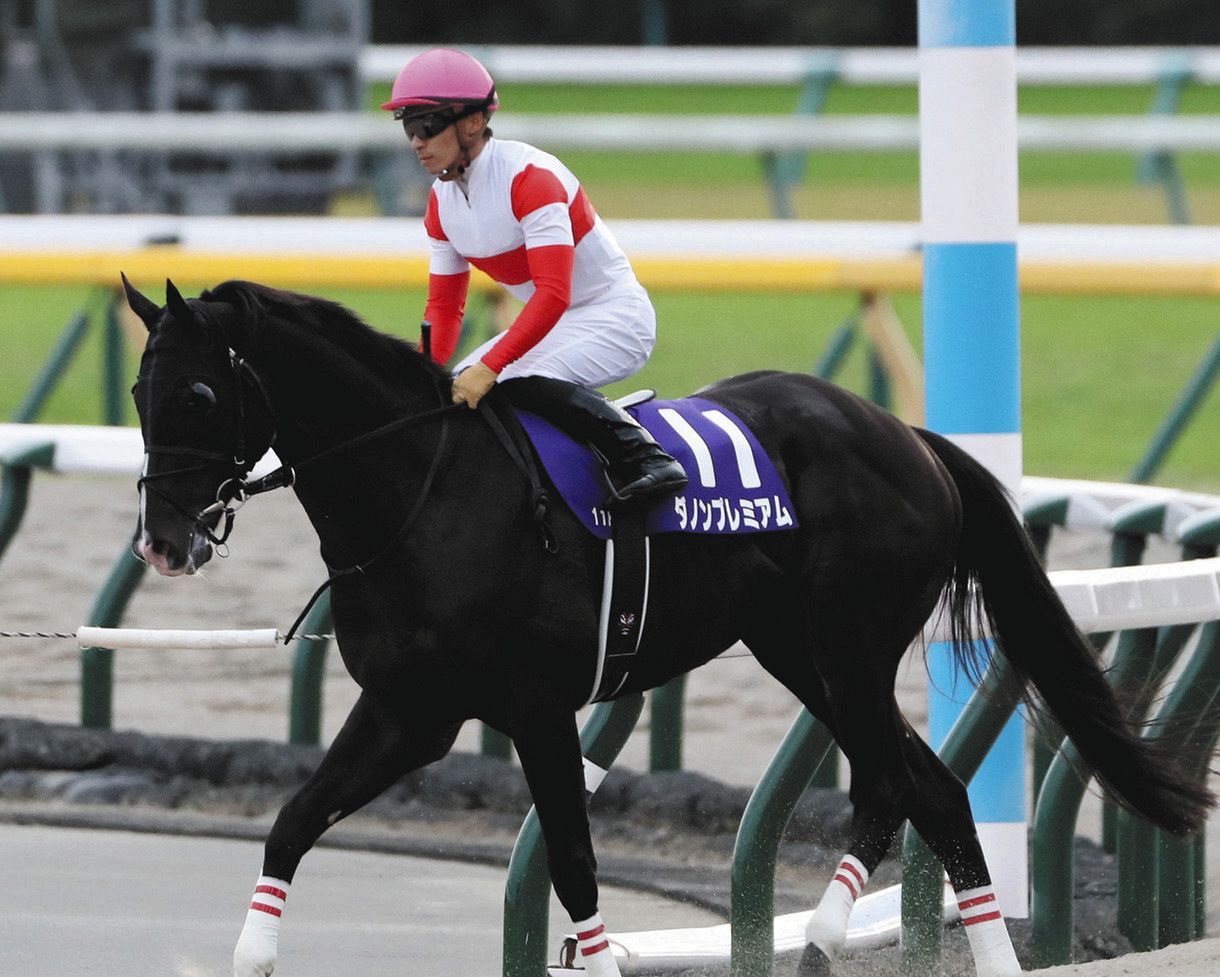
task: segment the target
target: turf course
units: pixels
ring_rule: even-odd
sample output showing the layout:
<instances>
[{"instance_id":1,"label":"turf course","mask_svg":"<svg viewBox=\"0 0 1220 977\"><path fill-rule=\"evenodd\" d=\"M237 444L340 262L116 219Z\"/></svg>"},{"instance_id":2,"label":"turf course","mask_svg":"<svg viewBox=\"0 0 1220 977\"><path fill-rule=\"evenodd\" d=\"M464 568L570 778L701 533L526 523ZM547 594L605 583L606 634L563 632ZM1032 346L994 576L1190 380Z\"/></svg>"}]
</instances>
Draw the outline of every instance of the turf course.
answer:
<instances>
[{"instance_id":1,"label":"turf course","mask_svg":"<svg viewBox=\"0 0 1220 977\"><path fill-rule=\"evenodd\" d=\"M1042 475L1123 480L1139 458L1164 413L1217 334L1216 303L1204 299L1027 297L1022 300L1023 399L1026 471ZM824 351L834 330L855 308L853 295L656 294L661 336L652 360L640 375L611 389L612 394L652 385L664 396L679 396L726 375L765 367L809 371ZM90 295L86 289L11 287L0 290L0 322L5 323L5 355L0 362L0 417L10 417L52 347L58 332ZM1155 481L1176 487L1220 491L1220 394L1212 392ZM98 422L100 418L99 332L88 339L41 419L50 422ZM362 292L334 289L325 294L350 306L371 324L404 337L415 337L423 303L422 292ZM858 342L838 379L860 393L868 390L865 348ZM917 297L899 295L894 304L918 350L920 307ZM131 335L129 368L134 379L138 335ZM188 295L208 283L178 283ZM161 300L158 288L148 287L149 296Z\"/></svg>"}]
</instances>

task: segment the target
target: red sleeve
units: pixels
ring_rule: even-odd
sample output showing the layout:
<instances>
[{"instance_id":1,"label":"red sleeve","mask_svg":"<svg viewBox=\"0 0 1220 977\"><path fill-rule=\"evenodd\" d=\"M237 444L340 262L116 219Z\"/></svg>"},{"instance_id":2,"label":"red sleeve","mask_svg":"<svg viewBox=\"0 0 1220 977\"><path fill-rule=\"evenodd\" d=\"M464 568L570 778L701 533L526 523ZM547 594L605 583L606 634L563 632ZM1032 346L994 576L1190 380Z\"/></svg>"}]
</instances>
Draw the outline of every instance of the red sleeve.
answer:
<instances>
[{"instance_id":1,"label":"red sleeve","mask_svg":"<svg viewBox=\"0 0 1220 977\"><path fill-rule=\"evenodd\" d=\"M497 373L524 354L545 336L567 309L570 303L574 248L569 245L551 245L527 249L527 256L531 277L535 286L535 291L503 338L481 359L484 364Z\"/></svg>"},{"instance_id":2,"label":"red sleeve","mask_svg":"<svg viewBox=\"0 0 1220 977\"><path fill-rule=\"evenodd\" d=\"M468 271L454 275L430 275L428 295L424 316L432 325L432 355L435 362L444 364L451 357L458 343L470 276Z\"/></svg>"}]
</instances>

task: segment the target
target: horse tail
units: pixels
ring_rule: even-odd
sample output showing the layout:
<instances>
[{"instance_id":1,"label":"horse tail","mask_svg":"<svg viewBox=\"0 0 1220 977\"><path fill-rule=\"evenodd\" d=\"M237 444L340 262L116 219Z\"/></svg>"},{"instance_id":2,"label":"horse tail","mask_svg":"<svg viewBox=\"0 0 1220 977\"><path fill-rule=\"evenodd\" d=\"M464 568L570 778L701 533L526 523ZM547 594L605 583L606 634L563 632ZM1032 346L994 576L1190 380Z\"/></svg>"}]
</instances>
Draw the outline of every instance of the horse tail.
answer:
<instances>
[{"instance_id":1,"label":"horse tail","mask_svg":"<svg viewBox=\"0 0 1220 977\"><path fill-rule=\"evenodd\" d=\"M1123 806L1176 835L1190 834L1203 824L1215 799L1198 778L1187 775L1167 738L1141 738L1138 726L1126 717L1099 664L1096 654L1074 623L1051 584L1002 484L969 454L943 437L917 428L918 435L938 457L956 485L962 508L961 535L947 601L954 651L960 667L977 672L975 640L985 626L1023 683L1031 684L1104 788Z\"/></svg>"}]
</instances>

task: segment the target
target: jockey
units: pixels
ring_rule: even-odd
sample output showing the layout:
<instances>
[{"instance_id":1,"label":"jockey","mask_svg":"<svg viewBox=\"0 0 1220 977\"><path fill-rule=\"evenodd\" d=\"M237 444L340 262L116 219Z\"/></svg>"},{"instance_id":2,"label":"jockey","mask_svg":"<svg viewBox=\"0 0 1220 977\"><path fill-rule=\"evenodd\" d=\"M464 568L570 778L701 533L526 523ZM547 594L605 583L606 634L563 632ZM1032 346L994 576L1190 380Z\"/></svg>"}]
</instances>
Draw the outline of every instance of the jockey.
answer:
<instances>
[{"instance_id":1,"label":"jockey","mask_svg":"<svg viewBox=\"0 0 1220 977\"><path fill-rule=\"evenodd\" d=\"M525 143L495 139L487 122L499 104L493 78L474 57L452 49L432 49L412 59L397 76L390 101L381 106L399 119L421 164L435 177L424 220L431 248L429 287L425 317L434 327L433 356L444 363L457 345L472 264L526 304L509 329L466 356L454 369L453 401L473 407L499 381L516 405L539 414L577 440L590 444L606 461L612 491L619 501L655 499L681 490L688 482L684 471L632 417L593 388L628 377L643 367L655 343L656 314L628 259L597 214L576 177L556 158Z\"/></svg>"}]
</instances>

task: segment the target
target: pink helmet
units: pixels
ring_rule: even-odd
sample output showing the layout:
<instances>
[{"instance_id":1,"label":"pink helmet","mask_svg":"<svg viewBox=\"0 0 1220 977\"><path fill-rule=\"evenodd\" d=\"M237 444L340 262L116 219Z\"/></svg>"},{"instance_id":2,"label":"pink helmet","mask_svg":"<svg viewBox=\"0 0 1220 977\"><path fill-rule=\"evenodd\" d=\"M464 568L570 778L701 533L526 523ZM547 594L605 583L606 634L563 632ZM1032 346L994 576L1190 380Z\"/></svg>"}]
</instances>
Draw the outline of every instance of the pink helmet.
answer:
<instances>
[{"instance_id":1,"label":"pink helmet","mask_svg":"<svg viewBox=\"0 0 1220 977\"><path fill-rule=\"evenodd\" d=\"M454 49L439 48L426 51L409 61L398 75L393 85L391 100L380 107L395 112L397 117L450 105L470 110L495 110L499 104L494 82L491 76L479 61L465 53Z\"/></svg>"}]
</instances>

